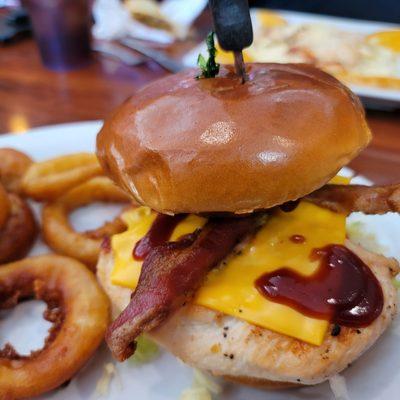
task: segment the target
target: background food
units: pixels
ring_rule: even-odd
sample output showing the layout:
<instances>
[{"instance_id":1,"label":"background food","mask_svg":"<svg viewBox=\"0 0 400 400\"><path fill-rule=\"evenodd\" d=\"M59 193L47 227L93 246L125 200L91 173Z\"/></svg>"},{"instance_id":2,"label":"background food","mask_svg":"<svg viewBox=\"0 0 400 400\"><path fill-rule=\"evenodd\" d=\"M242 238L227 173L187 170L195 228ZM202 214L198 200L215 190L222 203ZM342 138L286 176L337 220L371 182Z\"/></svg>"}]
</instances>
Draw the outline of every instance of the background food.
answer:
<instances>
[{"instance_id":1,"label":"background food","mask_svg":"<svg viewBox=\"0 0 400 400\"><path fill-rule=\"evenodd\" d=\"M245 61L250 62L307 63L313 64L348 84L400 90L400 52L398 43L400 43L400 29L395 29L366 34L362 31L352 30L321 20L317 22L297 22L290 22L277 12L261 9L251 9L253 23L254 37L253 44L243 52ZM233 64L233 55L218 47L217 61L223 64ZM187 65L192 65L195 58L201 50L203 44L189 53L184 59Z\"/></svg>"},{"instance_id":2,"label":"background food","mask_svg":"<svg viewBox=\"0 0 400 400\"><path fill-rule=\"evenodd\" d=\"M254 13L256 21L254 43L246 52L247 56L250 60L261 62L301 62L313 64L334 75L346 81L358 80L353 83L362 83L371 85L395 88L400 89L400 72L399 67L400 53L396 43L400 41L400 31L379 32L371 35L347 31L325 23L311 23L295 24L285 23L277 24L263 17L264 10L258 10Z\"/></svg>"}]
</instances>

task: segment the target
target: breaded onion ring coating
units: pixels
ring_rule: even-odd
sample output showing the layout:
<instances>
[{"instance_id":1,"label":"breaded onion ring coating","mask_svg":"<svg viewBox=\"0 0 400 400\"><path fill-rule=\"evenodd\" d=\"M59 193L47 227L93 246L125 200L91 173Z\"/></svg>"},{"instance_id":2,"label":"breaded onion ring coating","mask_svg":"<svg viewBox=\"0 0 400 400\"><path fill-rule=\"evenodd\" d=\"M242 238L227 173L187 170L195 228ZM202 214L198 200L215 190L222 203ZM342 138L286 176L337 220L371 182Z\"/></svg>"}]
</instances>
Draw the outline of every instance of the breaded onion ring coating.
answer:
<instances>
[{"instance_id":1,"label":"breaded onion ring coating","mask_svg":"<svg viewBox=\"0 0 400 400\"><path fill-rule=\"evenodd\" d=\"M14 149L8 148L0 148L0 181L8 192L20 194L22 193L21 185L23 176L33 162L31 158L25 154L21 152Z\"/></svg>"},{"instance_id":2,"label":"breaded onion ring coating","mask_svg":"<svg viewBox=\"0 0 400 400\"><path fill-rule=\"evenodd\" d=\"M29 398L42 394L59 386L71 378L86 362L101 343L109 320L109 301L91 272L82 264L70 258L54 255L46 255L29 258L3 266L0 270L0 309L9 309L22 300L34 298L45 301L48 307L43 316L47 320L53 323L43 348L25 356L18 354L9 343L0 351L0 399L12 399Z\"/></svg>"},{"instance_id":3,"label":"breaded onion ring coating","mask_svg":"<svg viewBox=\"0 0 400 400\"><path fill-rule=\"evenodd\" d=\"M33 213L29 205L22 199L18 195L9 193L8 195L10 207L10 212L8 218L0 231L0 264L17 260L23 258L28 253L35 241L38 231L36 222L34 218Z\"/></svg>"},{"instance_id":4,"label":"breaded onion ring coating","mask_svg":"<svg viewBox=\"0 0 400 400\"><path fill-rule=\"evenodd\" d=\"M43 236L46 243L56 252L78 259L94 270L98 259L101 243L103 238L120 232L124 230L125 226L118 217L112 222L107 223L102 227L95 231L83 232L78 232L73 229L69 222L68 217L69 213L75 209L97 201L106 202L115 202L120 203L129 201L129 197L109 179L105 177L96 177L72 189L55 201L44 206L42 213L42 220Z\"/></svg>"},{"instance_id":5,"label":"breaded onion ring coating","mask_svg":"<svg viewBox=\"0 0 400 400\"><path fill-rule=\"evenodd\" d=\"M84 232L87 237L94 239L99 239L103 240L104 238L109 237L117 233L123 232L126 228L126 225L118 215L116 218L111 221L106 222L101 226L97 228L92 230L88 230Z\"/></svg>"},{"instance_id":6,"label":"breaded onion ring coating","mask_svg":"<svg viewBox=\"0 0 400 400\"><path fill-rule=\"evenodd\" d=\"M80 184L93 177L101 175L103 173L95 155L91 153L76 153L32 164L24 176L22 182L22 189L26 195L38 201L51 201L62 195L68 190L75 186Z\"/></svg>"},{"instance_id":7,"label":"breaded onion ring coating","mask_svg":"<svg viewBox=\"0 0 400 400\"><path fill-rule=\"evenodd\" d=\"M2 229L8 218L10 213L10 204L9 200L8 195L3 186L0 183L0 229Z\"/></svg>"}]
</instances>

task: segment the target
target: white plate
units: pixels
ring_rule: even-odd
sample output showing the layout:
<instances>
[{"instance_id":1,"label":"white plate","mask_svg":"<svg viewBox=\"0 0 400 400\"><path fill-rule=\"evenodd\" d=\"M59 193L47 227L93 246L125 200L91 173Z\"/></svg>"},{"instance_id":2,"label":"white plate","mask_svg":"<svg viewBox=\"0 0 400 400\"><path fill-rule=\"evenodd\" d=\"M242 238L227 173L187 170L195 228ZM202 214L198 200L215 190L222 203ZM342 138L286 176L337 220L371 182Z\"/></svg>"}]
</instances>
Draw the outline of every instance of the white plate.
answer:
<instances>
[{"instance_id":1,"label":"white plate","mask_svg":"<svg viewBox=\"0 0 400 400\"><path fill-rule=\"evenodd\" d=\"M131 362L119 363L113 362L104 345L88 364L71 382L67 387L54 391L42 398L49 400L81 400L94 399L131 400L177 400L184 389L191 385L193 370L164 351L158 359L142 366L138 366ZM399 398L400 388L400 326L396 322L376 345L343 374L347 381L350 399L355 400L389 400ZM37 160L41 160L67 153L82 151L94 151L95 136L101 126L101 122L86 122L39 128L21 136L5 135L0 137L0 147L11 146L27 153ZM40 346L44 335L43 322L38 319L43 309L22 304L12 311L7 319L0 320L0 340L2 344L9 339L21 350ZM327 383L318 386L284 391L264 391L233 385L226 385L224 391L218 398L225 400L289 400L312 399L328 400L334 398ZM388 215L384 217L369 217L366 223L378 233L382 243L386 248L386 253L400 257L399 241L400 233L400 220L398 216ZM93 227L94 221L100 222L110 215L110 208L95 207L89 210L78 211L72 222L79 229L87 229ZM106 364L111 362L116 366L117 375L111 380L106 394L100 396L96 391L96 385L103 373ZM33 253L40 253L46 250L45 246L39 243Z\"/></svg>"},{"instance_id":2,"label":"white plate","mask_svg":"<svg viewBox=\"0 0 400 400\"><path fill-rule=\"evenodd\" d=\"M362 33L366 35L371 34L378 31L395 29L399 29L400 25L390 23L371 21L359 20L336 17L290 11L278 10L274 10L291 24L318 23L322 23L334 26L345 31ZM365 105L372 108L389 109L400 107L400 90L380 88L370 86L352 85L348 85L353 91L363 99ZM196 47L183 58L183 61L186 66L196 66L197 58L200 48ZM203 54L206 48L201 47Z\"/></svg>"}]
</instances>

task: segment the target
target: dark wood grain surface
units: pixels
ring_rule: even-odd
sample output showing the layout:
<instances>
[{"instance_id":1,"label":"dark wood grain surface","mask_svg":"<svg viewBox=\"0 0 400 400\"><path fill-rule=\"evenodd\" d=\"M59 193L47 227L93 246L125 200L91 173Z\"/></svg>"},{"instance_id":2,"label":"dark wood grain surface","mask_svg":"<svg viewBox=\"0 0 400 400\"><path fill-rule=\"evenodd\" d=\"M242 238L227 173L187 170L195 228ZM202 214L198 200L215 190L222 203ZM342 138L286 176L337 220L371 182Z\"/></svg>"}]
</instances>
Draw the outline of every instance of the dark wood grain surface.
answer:
<instances>
[{"instance_id":1,"label":"dark wood grain surface","mask_svg":"<svg viewBox=\"0 0 400 400\"><path fill-rule=\"evenodd\" d=\"M18 133L37 126L67 122L105 118L110 111L140 87L150 81L168 73L152 61L137 67L127 67L114 60L96 56L89 67L76 71L65 73L58 73L47 70L42 66L33 39L26 39L0 48L0 133L11 132ZM373 143L350 165L358 172L363 174L378 183L400 181L400 112L375 112L367 112L368 121L374 134Z\"/></svg>"}]
</instances>

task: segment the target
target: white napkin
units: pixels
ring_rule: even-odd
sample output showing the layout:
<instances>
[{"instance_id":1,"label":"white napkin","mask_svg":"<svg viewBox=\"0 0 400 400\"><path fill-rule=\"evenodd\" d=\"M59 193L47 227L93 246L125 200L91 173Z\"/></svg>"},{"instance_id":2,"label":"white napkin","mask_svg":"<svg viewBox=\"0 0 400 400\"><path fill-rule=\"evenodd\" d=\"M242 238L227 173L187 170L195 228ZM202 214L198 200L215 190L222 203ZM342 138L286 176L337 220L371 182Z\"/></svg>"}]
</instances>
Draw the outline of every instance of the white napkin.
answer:
<instances>
[{"instance_id":1,"label":"white napkin","mask_svg":"<svg viewBox=\"0 0 400 400\"><path fill-rule=\"evenodd\" d=\"M171 20L177 28L175 34L159 29L150 27L133 19L128 11L119 0L95 0L93 7L93 14L95 21L92 31L94 37L98 39L111 40L120 38L128 35L136 38L148 40L163 44L168 44L173 42L178 39L184 39L187 35L191 25L207 4L207 0L164 0L160 6L160 11Z\"/></svg>"},{"instance_id":2,"label":"white napkin","mask_svg":"<svg viewBox=\"0 0 400 400\"><path fill-rule=\"evenodd\" d=\"M7 7L16 7L21 5L19 0L0 0L0 8Z\"/></svg>"}]
</instances>

